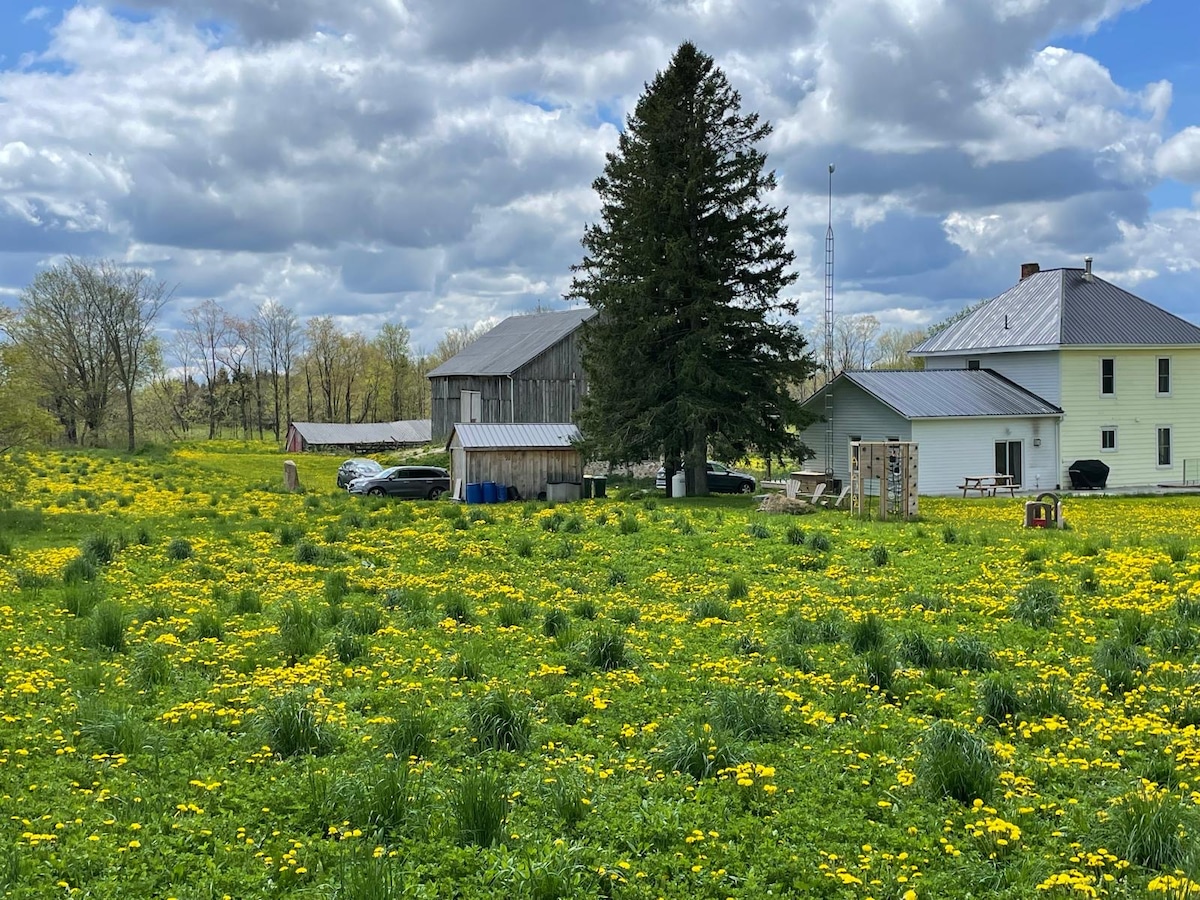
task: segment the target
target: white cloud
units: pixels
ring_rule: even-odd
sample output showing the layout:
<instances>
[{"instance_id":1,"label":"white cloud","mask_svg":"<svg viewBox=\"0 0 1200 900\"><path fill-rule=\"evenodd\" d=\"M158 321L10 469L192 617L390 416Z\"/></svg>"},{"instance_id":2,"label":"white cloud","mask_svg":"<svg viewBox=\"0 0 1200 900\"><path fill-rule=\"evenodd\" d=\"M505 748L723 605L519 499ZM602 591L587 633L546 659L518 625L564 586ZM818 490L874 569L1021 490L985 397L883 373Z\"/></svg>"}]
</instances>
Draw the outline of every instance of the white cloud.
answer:
<instances>
[{"instance_id":1,"label":"white cloud","mask_svg":"<svg viewBox=\"0 0 1200 900\"><path fill-rule=\"evenodd\" d=\"M1156 159L1158 170L1163 176L1191 183L1200 182L1200 127L1190 126L1177 133L1164 143L1158 151Z\"/></svg>"},{"instance_id":2,"label":"white cloud","mask_svg":"<svg viewBox=\"0 0 1200 900\"><path fill-rule=\"evenodd\" d=\"M1190 245L1173 234L1195 235L1194 211L1151 214L1145 192L1161 176L1200 182L1200 129L1190 128L1163 142L1171 84L1118 84L1100 60L1052 46L1056 36L1093 30L1142 0L837 0L802 6L786 0L640 0L544 4L530 0L377 0L265 4L250 0L132 0L149 15L130 20L104 4L70 7L52 29L50 47L28 66L0 71L0 285L11 291L32 277L32 264L68 252L108 255L146 265L179 289L178 308L214 296L242 314L266 298L279 298L305 315L333 312L364 329L395 318L414 331L414 342L432 347L445 329L556 301L568 287L583 228L599 214L591 183L617 141L617 128L684 34L715 56L750 109L759 111L777 127L767 146L789 215L801 297L821 299L827 162L836 161L839 303L899 325L1003 289L1015 278L1015 259L1060 264L1090 251L1141 283L1165 284L1155 273L1187 273Z\"/></svg>"}]
</instances>

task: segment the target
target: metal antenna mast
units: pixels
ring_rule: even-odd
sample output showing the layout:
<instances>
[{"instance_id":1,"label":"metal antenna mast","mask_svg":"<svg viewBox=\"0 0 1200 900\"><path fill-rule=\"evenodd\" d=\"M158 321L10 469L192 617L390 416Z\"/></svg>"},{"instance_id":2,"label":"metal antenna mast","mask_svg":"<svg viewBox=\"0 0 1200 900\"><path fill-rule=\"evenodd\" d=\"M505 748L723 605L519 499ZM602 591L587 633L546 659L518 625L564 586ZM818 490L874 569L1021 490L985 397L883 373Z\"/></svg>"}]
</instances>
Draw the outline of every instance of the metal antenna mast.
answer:
<instances>
[{"instance_id":1,"label":"metal antenna mast","mask_svg":"<svg viewBox=\"0 0 1200 900\"><path fill-rule=\"evenodd\" d=\"M834 164L829 164L828 221L825 254L825 276L824 363L826 379L824 390L824 413L826 421L825 448L825 471L827 487L831 484L834 472L833 465L834 443L833 412L833 392L832 388L834 349L833 293L834 289L834 234L832 226L832 181L835 168Z\"/></svg>"}]
</instances>

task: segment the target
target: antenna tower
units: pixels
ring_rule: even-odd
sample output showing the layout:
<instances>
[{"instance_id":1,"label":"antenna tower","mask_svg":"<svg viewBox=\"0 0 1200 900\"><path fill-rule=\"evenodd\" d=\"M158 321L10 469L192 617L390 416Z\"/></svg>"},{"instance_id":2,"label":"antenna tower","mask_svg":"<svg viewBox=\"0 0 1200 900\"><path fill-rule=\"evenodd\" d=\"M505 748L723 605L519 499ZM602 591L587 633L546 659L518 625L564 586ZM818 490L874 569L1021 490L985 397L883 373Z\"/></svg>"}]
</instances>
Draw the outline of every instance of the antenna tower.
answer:
<instances>
[{"instance_id":1,"label":"antenna tower","mask_svg":"<svg viewBox=\"0 0 1200 900\"><path fill-rule=\"evenodd\" d=\"M832 183L835 166L829 163L828 222L825 246L825 302L824 325L824 364L826 381L824 388L824 413L826 421L825 446L825 472L827 486L832 483L834 446L833 409L833 394L832 383L833 377L834 337L833 302L834 290L834 234L832 226Z\"/></svg>"}]
</instances>

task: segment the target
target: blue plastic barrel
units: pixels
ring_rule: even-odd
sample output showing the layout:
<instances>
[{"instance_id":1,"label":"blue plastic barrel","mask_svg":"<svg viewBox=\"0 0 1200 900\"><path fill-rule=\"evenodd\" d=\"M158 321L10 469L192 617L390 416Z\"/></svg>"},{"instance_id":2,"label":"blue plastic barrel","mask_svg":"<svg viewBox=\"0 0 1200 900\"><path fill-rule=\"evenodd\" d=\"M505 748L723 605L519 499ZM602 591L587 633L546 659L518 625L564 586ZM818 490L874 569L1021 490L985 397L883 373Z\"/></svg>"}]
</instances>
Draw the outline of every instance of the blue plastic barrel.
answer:
<instances>
[{"instance_id":1,"label":"blue plastic barrel","mask_svg":"<svg viewBox=\"0 0 1200 900\"><path fill-rule=\"evenodd\" d=\"M508 488L505 484L497 482L496 485L496 502L506 502L508 498Z\"/></svg>"},{"instance_id":2,"label":"blue plastic barrel","mask_svg":"<svg viewBox=\"0 0 1200 900\"><path fill-rule=\"evenodd\" d=\"M484 503L493 503L497 502L497 487L495 482L491 481L486 481L482 483L482 494Z\"/></svg>"},{"instance_id":3,"label":"blue plastic barrel","mask_svg":"<svg viewBox=\"0 0 1200 900\"><path fill-rule=\"evenodd\" d=\"M466 486L466 502L477 504L484 502L484 487L483 483L468 483Z\"/></svg>"}]
</instances>

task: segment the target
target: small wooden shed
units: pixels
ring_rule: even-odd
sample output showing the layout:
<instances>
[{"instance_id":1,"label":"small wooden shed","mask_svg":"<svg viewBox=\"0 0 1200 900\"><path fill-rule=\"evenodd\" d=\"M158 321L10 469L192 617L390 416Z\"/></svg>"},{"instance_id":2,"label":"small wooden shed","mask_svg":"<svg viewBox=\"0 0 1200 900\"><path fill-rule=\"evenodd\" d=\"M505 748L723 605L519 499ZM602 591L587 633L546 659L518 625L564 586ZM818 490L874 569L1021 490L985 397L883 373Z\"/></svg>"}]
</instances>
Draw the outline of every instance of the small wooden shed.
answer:
<instances>
[{"instance_id":1,"label":"small wooden shed","mask_svg":"<svg viewBox=\"0 0 1200 900\"><path fill-rule=\"evenodd\" d=\"M570 423L455 423L445 447L450 451L452 484L457 485L460 480L464 491L467 484L490 482L516 487L522 499L534 499L546 492L549 484L583 484L583 460L576 446L581 437L580 429Z\"/></svg>"}]
</instances>

